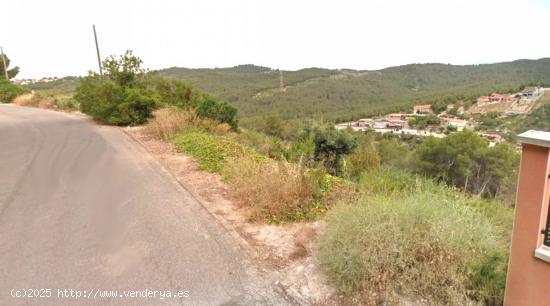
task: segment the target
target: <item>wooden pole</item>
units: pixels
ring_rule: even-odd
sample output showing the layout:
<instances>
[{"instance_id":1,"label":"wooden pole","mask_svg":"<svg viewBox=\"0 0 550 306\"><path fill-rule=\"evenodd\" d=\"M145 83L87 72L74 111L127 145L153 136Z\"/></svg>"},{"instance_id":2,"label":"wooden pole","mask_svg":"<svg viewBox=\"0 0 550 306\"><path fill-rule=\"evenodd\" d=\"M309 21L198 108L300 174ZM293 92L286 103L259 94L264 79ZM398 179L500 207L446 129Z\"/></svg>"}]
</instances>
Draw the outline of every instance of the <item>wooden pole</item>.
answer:
<instances>
[{"instance_id":1,"label":"wooden pole","mask_svg":"<svg viewBox=\"0 0 550 306\"><path fill-rule=\"evenodd\" d=\"M98 62L100 75L103 75L102 69L101 60L98 43L96 31L95 25L93 25L93 29L95 42L96 49Z\"/></svg>"},{"instance_id":2,"label":"wooden pole","mask_svg":"<svg viewBox=\"0 0 550 306\"><path fill-rule=\"evenodd\" d=\"M6 64L6 60L5 56L3 52L3 48L1 47L0 46L0 51L2 59L2 61L4 72L4 76L6 80L9 80L8 75L7 67Z\"/></svg>"}]
</instances>

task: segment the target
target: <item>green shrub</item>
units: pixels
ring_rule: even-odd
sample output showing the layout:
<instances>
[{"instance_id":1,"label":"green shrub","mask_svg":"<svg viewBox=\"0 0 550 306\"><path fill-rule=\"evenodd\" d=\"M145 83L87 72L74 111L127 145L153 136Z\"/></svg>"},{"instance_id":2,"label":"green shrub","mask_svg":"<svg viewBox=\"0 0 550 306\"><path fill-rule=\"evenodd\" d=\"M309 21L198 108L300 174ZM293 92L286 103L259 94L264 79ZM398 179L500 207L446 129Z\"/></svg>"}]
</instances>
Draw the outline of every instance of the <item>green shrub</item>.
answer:
<instances>
[{"instance_id":1,"label":"green shrub","mask_svg":"<svg viewBox=\"0 0 550 306\"><path fill-rule=\"evenodd\" d=\"M60 97L55 100L55 104L59 109L68 110L79 110L80 106L78 102L72 97Z\"/></svg>"},{"instance_id":2,"label":"green shrub","mask_svg":"<svg viewBox=\"0 0 550 306\"><path fill-rule=\"evenodd\" d=\"M328 214L326 231L321 235L319 257L321 265L340 290L354 302L373 303L385 303L397 300L403 297L428 299L432 304L446 304L461 305L473 301L501 304L503 296L508 256L508 241L511 229L513 211L495 202L468 196L425 178L383 167L363 174L358 188L364 192L362 199L352 205L342 203Z\"/></svg>"},{"instance_id":3,"label":"green shrub","mask_svg":"<svg viewBox=\"0 0 550 306\"><path fill-rule=\"evenodd\" d=\"M323 268L332 278L340 290L349 295L357 293L363 298L367 298L376 292L384 302L390 301L400 294L414 296L418 295L436 303L461 305L471 298L481 301L489 299L501 299L505 275L505 258L494 258L495 254L505 254L507 249L498 244L497 231L480 213L464 204L440 195L425 193L404 197L373 196L356 205L340 205L330 212L327 220L328 224L326 231L321 237L319 259ZM487 274L487 270L491 271L494 275Z\"/></svg>"},{"instance_id":4,"label":"green shrub","mask_svg":"<svg viewBox=\"0 0 550 306\"><path fill-rule=\"evenodd\" d=\"M0 102L6 103L10 103L18 96L28 92L29 91L20 86L14 84L8 81L0 79Z\"/></svg>"},{"instance_id":5,"label":"green shrub","mask_svg":"<svg viewBox=\"0 0 550 306\"><path fill-rule=\"evenodd\" d=\"M144 70L140 68L141 60L129 51L124 55L117 58L112 56L103 62L105 69L105 75L101 76L92 73L88 76L81 79L76 91L74 98L80 104L82 112L91 116L96 120L100 122L115 125L137 125L145 123L152 115L153 110L157 107L157 103L154 91L146 87L146 75Z\"/></svg>"},{"instance_id":6,"label":"green shrub","mask_svg":"<svg viewBox=\"0 0 550 306\"><path fill-rule=\"evenodd\" d=\"M182 109L187 110L194 108L198 105L201 94L196 92L189 84L184 81L176 79L168 79L161 77L156 77L153 81L153 89L157 92L159 103L166 107L169 106L175 106Z\"/></svg>"},{"instance_id":7,"label":"green shrub","mask_svg":"<svg viewBox=\"0 0 550 306\"><path fill-rule=\"evenodd\" d=\"M79 87L77 88L75 98L80 104L82 112L86 113L99 122L115 125L137 125L145 123L148 119L152 117L152 113L156 106L156 101L151 90L140 88L125 88L118 85L113 82L100 80L95 78L88 77L81 80Z\"/></svg>"},{"instance_id":8,"label":"green shrub","mask_svg":"<svg viewBox=\"0 0 550 306\"><path fill-rule=\"evenodd\" d=\"M237 142L245 145L249 147L253 148L259 153L273 159L280 160L286 160L288 156L286 148L284 143L278 137L266 135L266 134L258 132L251 130L243 130L238 133L234 133L231 138Z\"/></svg>"},{"instance_id":9,"label":"green shrub","mask_svg":"<svg viewBox=\"0 0 550 306\"><path fill-rule=\"evenodd\" d=\"M360 177L363 172L378 168L380 165L380 157L377 148L373 142L373 138L371 134L366 134L360 133L357 141L358 145L356 149L349 155L345 159L346 163L345 172L345 176L355 180Z\"/></svg>"},{"instance_id":10,"label":"green shrub","mask_svg":"<svg viewBox=\"0 0 550 306\"><path fill-rule=\"evenodd\" d=\"M206 96L200 103L195 110L197 115L201 117L213 119L223 123L227 123L234 129L238 129L238 122L236 118L237 109L226 101L220 102L213 98L214 97Z\"/></svg>"},{"instance_id":11,"label":"green shrub","mask_svg":"<svg viewBox=\"0 0 550 306\"><path fill-rule=\"evenodd\" d=\"M219 172L225 160L230 157L251 156L255 158L260 158L260 156L247 147L221 137L219 137L209 134L201 129L188 129L177 134L174 138L174 142L178 151L187 153L195 157L199 165L200 169L212 172Z\"/></svg>"},{"instance_id":12,"label":"green shrub","mask_svg":"<svg viewBox=\"0 0 550 306\"><path fill-rule=\"evenodd\" d=\"M337 130L331 125L326 125L319 127L321 126L306 127L302 133L302 138L306 139L310 137L312 138L314 145L314 159L325 167L325 168L330 174L341 177L343 168L342 160L345 155L353 152L357 144L354 138L346 131Z\"/></svg>"}]
</instances>

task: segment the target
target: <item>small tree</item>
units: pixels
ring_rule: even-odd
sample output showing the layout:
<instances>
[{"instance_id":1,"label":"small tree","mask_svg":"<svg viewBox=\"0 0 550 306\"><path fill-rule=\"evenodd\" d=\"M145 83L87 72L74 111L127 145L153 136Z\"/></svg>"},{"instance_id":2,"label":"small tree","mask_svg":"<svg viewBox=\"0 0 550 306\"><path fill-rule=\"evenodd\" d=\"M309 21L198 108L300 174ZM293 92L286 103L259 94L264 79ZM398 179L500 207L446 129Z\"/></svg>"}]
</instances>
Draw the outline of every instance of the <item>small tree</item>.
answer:
<instances>
[{"instance_id":1,"label":"small tree","mask_svg":"<svg viewBox=\"0 0 550 306\"><path fill-rule=\"evenodd\" d=\"M103 76L93 73L82 79L76 90L75 99L80 103L82 112L90 115L97 121L114 125L133 125L142 124L146 122L148 118L152 117L152 111L156 108L157 102L154 92L146 87L146 71L140 68L142 61L137 57L133 55L131 51L127 51L123 56L116 57L112 56L102 62L106 72Z\"/></svg>"},{"instance_id":2,"label":"small tree","mask_svg":"<svg viewBox=\"0 0 550 306\"><path fill-rule=\"evenodd\" d=\"M321 128L317 127L313 129L315 152L314 151L315 160L320 162L324 165L328 172L334 175L342 175L342 159L343 155L351 153L356 148L356 141L350 134L344 131L337 130L332 126L326 126Z\"/></svg>"},{"instance_id":3,"label":"small tree","mask_svg":"<svg viewBox=\"0 0 550 306\"><path fill-rule=\"evenodd\" d=\"M227 123L234 129L238 129L238 122L236 118L237 109L226 101L219 102L214 98L210 96L206 96L196 109L196 114L200 117L208 118L216 120L220 122Z\"/></svg>"}]
</instances>

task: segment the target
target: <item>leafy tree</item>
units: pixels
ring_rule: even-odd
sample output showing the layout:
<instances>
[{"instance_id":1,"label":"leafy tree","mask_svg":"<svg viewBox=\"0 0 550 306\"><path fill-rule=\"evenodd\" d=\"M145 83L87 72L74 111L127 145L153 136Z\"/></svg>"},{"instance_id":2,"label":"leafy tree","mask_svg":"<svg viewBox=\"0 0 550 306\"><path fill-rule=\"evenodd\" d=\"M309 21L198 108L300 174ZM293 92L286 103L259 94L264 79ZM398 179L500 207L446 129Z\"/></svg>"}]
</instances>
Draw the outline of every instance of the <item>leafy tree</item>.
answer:
<instances>
[{"instance_id":1,"label":"leafy tree","mask_svg":"<svg viewBox=\"0 0 550 306\"><path fill-rule=\"evenodd\" d=\"M462 131L441 139L428 138L418 147L415 153L416 160L415 167L416 171L445 182L450 185L460 187L469 192L481 195L486 194L493 196L497 195L505 184L514 183L508 181L509 176L513 178L518 166L519 156L509 145L503 144L490 148L487 141L472 131Z\"/></svg>"},{"instance_id":2,"label":"leafy tree","mask_svg":"<svg viewBox=\"0 0 550 306\"><path fill-rule=\"evenodd\" d=\"M348 133L344 131L336 130L331 124L323 127L316 127L312 129L313 139L315 146L314 156L315 160L323 164L329 173L334 175L341 176L343 167L342 162L342 157L347 154L351 153L357 146L356 140Z\"/></svg>"},{"instance_id":3,"label":"leafy tree","mask_svg":"<svg viewBox=\"0 0 550 306\"><path fill-rule=\"evenodd\" d=\"M395 138L382 138L378 143L378 150L381 164L393 167L399 169L405 169L409 167L409 161L411 154L412 156L411 149L405 144L401 143Z\"/></svg>"},{"instance_id":4,"label":"leafy tree","mask_svg":"<svg viewBox=\"0 0 550 306\"><path fill-rule=\"evenodd\" d=\"M8 70L7 69L8 75L8 79L11 79L15 77L19 72L19 67L17 66L11 69L9 69L10 63L11 62L9 58L8 58L6 54L4 54L5 65ZM5 74L4 65L1 63L2 59L0 54L0 78L5 79Z\"/></svg>"},{"instance_id":5,"label":"leafy tree","mask_svg":"<svg viewBox=\"0 0 550 306\"><path fill-rule=\"evenodd\" d=\"M102 65L105 71L105 74L108 79L118 85L124 88L135 87L144 87L145 85L146 70L141 68L142 60L138 57L134 56L132 51L128 50L124 55L116 56L112 55L103 61Z\"/></svg>"},{"instance_id":6,"label":"leafy tree","mask_svg":"<svg viewBox=\"0 0 550 306\"><path fill-rule=\"evenodd\" d=\"M127 51L126 54L117 58L112 56L104 61L105 74L102 76L91 72L87 77L81 79L76 90L75 99L80 103L82 112L90 115L96 120L104 123L116 125L133 125L142 124L146 122L148 118L152 117L152 111L156 108L157 102L154 92L146 87L147 84L145 70L140 68L141 60L137 57L133 56L131 51Z\"/></svg>"},{"instance_id":7,"label":"leafy tree","mask_svg":"<svg viewBox=\"0 0 550 306\"><path fill-rule=\"evenodd\" d=\"M234 129L238 129L238 122L236 118L237 109L226 101L219 102L214 98L210 96L206 96L196 109L196 114L201 117L210 118L216 120L220 122L227 123Z\"/></svg>"},{"instance_id":8,"label":"leafy tree","mask_svg":"<svg viewBox=\"0 0 550 306\"><path fill-rule=\"evenodd\" d=\"M158 76L153 79L152 86L156 91L158 95L160 103L166 106L175 106L184 109L190 109L195 107L198 105L201 94L196 92L187 82L176 79L169 79Z\"/></svg>"}]
</instances>

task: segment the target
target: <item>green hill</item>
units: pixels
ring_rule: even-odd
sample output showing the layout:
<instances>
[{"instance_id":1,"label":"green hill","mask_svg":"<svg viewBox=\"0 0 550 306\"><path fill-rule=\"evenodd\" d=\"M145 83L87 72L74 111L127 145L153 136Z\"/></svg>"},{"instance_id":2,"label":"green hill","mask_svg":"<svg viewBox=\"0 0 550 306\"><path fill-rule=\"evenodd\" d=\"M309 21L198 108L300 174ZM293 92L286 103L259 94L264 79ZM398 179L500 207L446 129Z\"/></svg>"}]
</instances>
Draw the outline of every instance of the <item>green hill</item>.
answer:
<instances>
[{"instance_id":1,"label":"green hill","mask_svg":"<svg viewBox=\"0 0 550 306\"><path fill-rule=\"evenodd\" d=\"M478 96L496 91L503 92L517 91L522 85L550 85L550 58L536 60L521 60L504 63L462 66L441 64L412 64L373 71L333 70L314 68L283 72L286 91L280 91L279 70L251 65L244 65L231 68L200 69L172 68L161 70L159 74L169 77L186 79L200 89L219 97L230 100L238 107L240 118L252 118L275 114L287 119L319 116L331 120L344 120L381 113L400 110L409 110L414 103L433 103L441 107L458 100L473 101Z\"/></svg>"},{"instance_id":2,"label":"green hill","mask_svg":"<svg viewBox=\"0 0 550 306\"><path fill-rule=\"evenodd\" d=\"M242 65L230 68L194 69L174 67L158 71L165 77L185 79L199 89L218 97L231 101L238 108L241 122L253 124L266 115L276 114L285 119L317 117L335 121L355 119L359 117L396 111L409 111L412 105L418 103L432 103L438 108L444 108L447 104L460 100L466 103L474 101L477 96L491 93L495 91L504 92L517 91L521 86L532 85L550 86L550 58L535 60L520 60L503 63L461 66L442 64L413 64L372 71L338 70L311 68L294 71L283 71L285 90L280 91L280 70L252 65ZM74 78L64 78L54 82L32 85L30 89L66 92L73 89L77 82Z\"/></svg>"}]
</instances>

